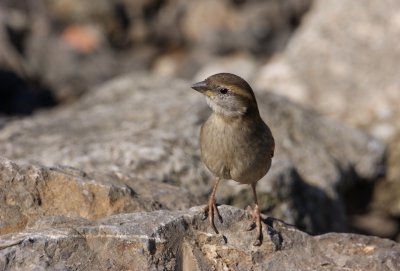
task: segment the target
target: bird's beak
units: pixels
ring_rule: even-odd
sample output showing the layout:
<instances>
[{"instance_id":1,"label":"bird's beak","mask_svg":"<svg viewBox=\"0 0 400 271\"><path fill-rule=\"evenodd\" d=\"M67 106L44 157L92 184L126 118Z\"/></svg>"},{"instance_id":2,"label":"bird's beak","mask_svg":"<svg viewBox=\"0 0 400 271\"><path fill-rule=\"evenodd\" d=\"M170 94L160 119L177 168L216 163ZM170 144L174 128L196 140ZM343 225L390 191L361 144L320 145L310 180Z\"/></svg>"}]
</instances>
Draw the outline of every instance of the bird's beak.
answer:
<instances>
[{"instance_id":1,"label":"bird's beak","mask_svg":"<svg viewBox=\"0 0 400 271\"><path fill-rule=\"evenodd\" d=\"M211 90L206 81L202 81L192 85L191 88L192 88L197 91L207 96L209 96L213 95L214 92Z\"/></svg>"}]
</instances>

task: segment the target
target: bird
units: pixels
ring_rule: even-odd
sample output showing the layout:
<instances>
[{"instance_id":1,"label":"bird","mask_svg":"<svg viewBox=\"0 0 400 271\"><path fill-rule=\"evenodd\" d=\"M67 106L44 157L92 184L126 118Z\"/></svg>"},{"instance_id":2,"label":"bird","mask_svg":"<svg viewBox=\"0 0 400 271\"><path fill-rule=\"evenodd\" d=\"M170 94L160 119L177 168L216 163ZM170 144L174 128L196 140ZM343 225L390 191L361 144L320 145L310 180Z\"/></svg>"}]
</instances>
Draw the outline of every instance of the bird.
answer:
<instances>
[{"instance_id":1,"label":"bird","mask_svg":"<svg viewBox=\"0 0 400 271\"><path fill-rule=\"evenodd\" d=\"M262 228L260 211L257 198L256 185L259 180L266 175L271 166L275 148L275 141L270 129L261 117L253 90L243 78L230 73L219 73L211 76L203 81L193 84L191 88L203 94L212 113L202 126L200 132L200 147L202 159L208 169L212 172L216 179L210 198L202 212L204 219L208 215L211 226L215 232L219 234L214 222L214 214L222 224L223 220L219 213L215 196L220 180L233 180L242 184L247 184L252 187L254 199L254 207L250 224L247 230L257 227L257 236L253 245L258 246L262 243Z\"/></svg>"}]
</instances>

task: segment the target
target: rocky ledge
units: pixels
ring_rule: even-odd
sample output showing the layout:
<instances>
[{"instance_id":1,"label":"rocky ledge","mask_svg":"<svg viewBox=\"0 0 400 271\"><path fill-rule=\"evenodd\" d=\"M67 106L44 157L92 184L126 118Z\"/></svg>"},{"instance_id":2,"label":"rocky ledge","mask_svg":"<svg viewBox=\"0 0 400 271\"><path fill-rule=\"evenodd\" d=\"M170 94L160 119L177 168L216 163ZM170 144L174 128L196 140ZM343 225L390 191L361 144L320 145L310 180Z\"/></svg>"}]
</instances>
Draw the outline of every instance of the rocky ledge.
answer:
<instances>
[{"instance_id":1,"label":"rocky ledge","mask_svg":"<svg viewBox=\"0 0 400 271\"><path fill-rule=\"evenodd\" d=\"M310 235L278 220L264 217L263 242L260 247L253 246L255 231L244 231L249 222L250 213L237 208L224 205L218 207L224 219L222 224L217 221L216 225L220 230L220 235L214 235L207 221L203 221L200 214L202 207L195 207L185 211L161 211L121 214L97 220L90 220L59 216L42 218L24 231L0 236L0 270L189 270L390 270L394 271L400 269L400 244L390 240L353 234L333 233Z\"/></svg>"},{"instance_id":2,"label":"rocky ledge","mask_svg":"<svg viewBox=\"0 0 400 271\"><path fill-rule=\"evenodd\" d=\"M186 189L160 182L141 179L119 171L99 172L87 172L67 166L48 167L36 165L20 165L0 156L0 270L400 270L400 244L388 239L343 233L309 234L277 219L264 217L262 246L254 247L255 231L246 231L251 214L239 208L223 205L219 207L224 222L215 221L221 235L216 235L210 227L209 222L201 218L201 200ZM304 197L307 190L297 190L297 195L291 192L289 196ZM325 206L314 206L310 205L321 214ZM286 186L282 185L276 192L281 193ZM290 186L285 189L296 189Z\"/></svg>"}]
</instances>

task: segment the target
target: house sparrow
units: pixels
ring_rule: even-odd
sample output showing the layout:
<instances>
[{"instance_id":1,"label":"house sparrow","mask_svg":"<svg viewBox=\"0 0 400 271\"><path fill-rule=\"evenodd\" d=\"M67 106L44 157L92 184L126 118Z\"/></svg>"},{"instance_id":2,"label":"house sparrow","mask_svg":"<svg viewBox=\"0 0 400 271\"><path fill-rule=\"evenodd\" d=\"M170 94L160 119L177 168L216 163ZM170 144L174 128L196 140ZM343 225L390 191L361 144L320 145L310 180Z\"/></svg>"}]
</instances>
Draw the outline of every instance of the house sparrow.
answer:
<instances>
[{"instance_id":1,"label":"house sparrow","mask_svg":"<svg viewBox=\"0 0 400 271\"><path fill-rule=\"evenodd\" d=\"M208 204L203 211L204 216L209 215L210 223L215 232L219 234L214 223L214 213L222 223L222 219L216 205L215 195L219 181L223 179L231 179L242 184L250 184L253 190L255 207L252 213L252 219L248 230L252 229L255 222L258 229L257 238L254 245L261 245L262 231L261 219L256 192L256 184L270 169L275 146L274 139L270 130L260 116L255 96L251 87L245 80L233 74L225 73L220 73L211 76L204 80L190 87L205 95L208 104L213 112L206 122L202 125L200 134L201 156L206 166L217 178Z\"/></svg>"}]
</instances>

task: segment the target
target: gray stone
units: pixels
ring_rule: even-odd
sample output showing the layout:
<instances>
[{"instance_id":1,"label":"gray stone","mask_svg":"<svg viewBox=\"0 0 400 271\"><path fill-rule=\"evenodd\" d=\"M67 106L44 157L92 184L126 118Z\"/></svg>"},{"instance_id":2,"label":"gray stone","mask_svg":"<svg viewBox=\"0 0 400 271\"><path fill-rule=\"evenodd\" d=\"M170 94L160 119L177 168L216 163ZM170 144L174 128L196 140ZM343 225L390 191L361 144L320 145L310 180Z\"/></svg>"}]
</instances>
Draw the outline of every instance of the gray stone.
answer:
<instances>
[{"instance_id":1,"label":"gray stone","mask_svg":"<svg viewBox=\"0 0 400 271\"><path fill-rule=\"evenodd\" d=\"M71 224L82 219L97 219L120 213L129 213L143 211L149 211L161 209L185 209L199 204L199 200L194 197L187 190L166 184L139 180L117 172L107 173L87 174L82 171L68 167L46 167L33 165L25 166L19 166L7 159L0 156L0 234L20 231L26 228L34 227L42 217L53 217L46 223L52 226L57 226L58 220L54 220L54 216L64 216L69 218Z\"/></svg>"},{"instance_id":2,"label":"gray stone","mask_svg":"<svg viewBox=\"0 0 400 271\"><path fill-rule=\"evenodd\" d=\"M399 208L400 204L398 195L400 191L400 172L399 168L400 154L400 123L397 118L400 113L400 51L398 46L400 30L400 2L393 0L379 2L369 1L319 1L304 20L304 24L295 36L289 46L286 54L288 59L301 78L308 86L312 98L309 102L320 112L333 118L364 129L375 135L387 144L388 152L387 163L388 167L386 180L377 187L370 209L375 217L367 220L372 221L384 217L390 219L397 224L397 239L400 240Z\"/></svg>"},{"instance_id":3,"label":"gray stone","mask_svg":"<svg viewBox=\"0 0 400 271\"><path fill-rule=\"evenodd\" d=\"M275 57L258 72L255 85L292 98L302 105L316 110L320 113L333 119L365 130L387 143L387 174L385 180L376 186L370 204L366 209L371 212L371 217L365 216L364 223L355 223L361 231L369 228L368 233L373 234L379 232L380 228L367 221L387 220L398 225L393 230L380 236L393 236L397 234L397 240L400 240L399 206L400 180L400 123L398 119L400 112L400 51L398 46L400 30L400 2L395 0L380 1L366 0L347 1L343 0L313 1L313 6L305 16L281 55Z\"/></svg>"},{"instance_id":4,"label":"gray stone","mask_svg":"<svg viewBox=\"0 0 400 271\"><path fill-rule=\"evenodd\" d=\"M117 215L94 221L90 224L76 223L74 227L63 225L50 229L38 227L32 230L0 236L0 262L2 270L119 270L123 269L134 270L307 270L351 270L398 270L400 266L400 245L387 239L350 234L331 233L320 235L310 235L278 220L272 219L264 219L263 236L263 244L259 247L251 246L257 231L243 231L249 222L250 214L234 207L220 206L219 208L225 222L216 224L222 235L214 235L208 221L203 221L200 216L201 206L184 211L157 211L153 212Z\"/></svg>"},{"instance_id":5,"label":"gray stone","mask_svg":"<svg viewBox=\"0 0 400 271\"><path fill-rule=\"evenodd\" d=\"M340 120L360 126L366 126L370 123L376 121L386 123L385 119L395 113L397 107L393 100L400 101L398 89L400 74L399 64L400 52L396 47L400 30L400 2L393 0L378 2L371 0L348 1L342 0L331 0L329 1L316 1L309 13L303 18L303 22L288 45L285 55L301 79L309 88L311 94L308 103L319 111Z\"/></svg>"}]
</instances>

